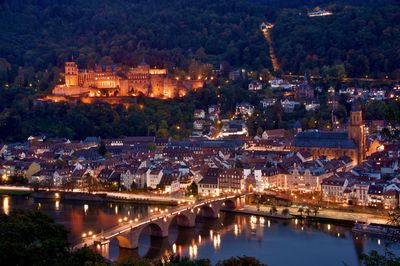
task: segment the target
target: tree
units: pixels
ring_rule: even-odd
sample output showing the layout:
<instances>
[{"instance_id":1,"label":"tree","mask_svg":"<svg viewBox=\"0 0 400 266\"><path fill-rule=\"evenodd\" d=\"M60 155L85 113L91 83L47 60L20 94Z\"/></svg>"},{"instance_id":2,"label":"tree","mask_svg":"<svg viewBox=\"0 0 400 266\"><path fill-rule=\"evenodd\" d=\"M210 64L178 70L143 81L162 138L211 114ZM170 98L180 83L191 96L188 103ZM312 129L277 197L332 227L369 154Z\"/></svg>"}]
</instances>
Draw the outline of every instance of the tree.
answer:
<instances>
[{"instance_id":1,"label":"tree","mask_svg":"<svg viewBox=\"0 0 400 266\"><path fill-rule=\"evenodd\" d=\"M197 196L198 194L198 185L194 182L192 182L191 185L188 186L186 190L186 195L191 196L189 195Z\"/></svg>"},{"instance_id":2,"label":"tree","mask_svg":"<svg viewBox=\"0 0 400 266\"><path fill-rule=\"evenodd\" d=\"M161 265L172 266L211 266L211 264L210 260L206 259L200 259L192 260L188 258L182 258L179 256L173 256L169 258L169 262L164 264L160 263L158 264L161 266ZM139 266L146 266L144 265L136 265Z\"/></svg>"},{"instance_id":3,"label":"tree","mask_svg":"<svg viewBox=\"0 0 400 266\"><path fill-rule=\"evenodd\" d=\"M287 216L289 215L289 210L286 208L282 210L282 215Z\"/></svg>"},{"instance_id":4,"label":"tree","mask_svg":"<svg viewBox=\"0 0 400 266\"><path fill-rule=\"evenodd\" d=\"M258 126L256 135L260 137L261 137L264 131L263 130L260 126L259 128Z\"/></svg>"},{"instance_id":5,"label":"tree","mask_svg":"<svg viewBox=\"0 0 400 266\"><path fill-rule=\"evenodd\" d=\"M388 224L394 226L399 227L400 225L400 211L391 211L389 212L388 213Z\"/></svg>"},{"instance_id":6,"label":"tree","mask_svg":"<svg viewBox=\"0 0 400 266\"><path fill-rule=\"evenodd\" d=\"M169 133L167 129L163 128L159 128L161 129L157 130L156 136L160 138L167 138L169 137Z\"/></svg>"},{"instance_id":7,"label":"tree","mask_svg":"<svg viewBox=\"0 0 400 266\"><path fill-rule=\"evenodd\" d=\"M61 188L65 191L73 191L75 189L76 185L76 181L70 178L66 178L62 180Z\"/></svg>"},{"instance_id":8,"label":"tree","mask_svg":"<svg viewBox=\"0 0 400 266\"><path fill-rule=\"evenodd\" d=\"M314 207L313 206L312 211L315 217L319 212L319 207Z\"/></svg>"},{"instance_id":9,"label":"tree","mask_svg":"<svg viewBox=\"0 0 400 266\"><path fill-rule=\"evenodd\" d=\"M276 207L274 206L272 206L270 210L270 214L271 214L275 215L278 211Z\"/></svg>"},{"instance_id":10,"label":"tree","mask_svg":"<svg viewBox=\"0 0 400 266\"><path fill-rule=\"evenodd\" d=\"M98 152L101 156L105 156L107 153L107 149L105 144L104 141L101 141L98 148Z\"/></svg>"},{"instance_id":11,"label":"tree","mask_svg":"<svg viewBox=\"0 0 400 266\"><path fill-rule=\"evenodd\" d=\"M298 210L298 211L302 217L304 210L301 206Z\"/></svg>"},{"instance_id":12,"label":"tree","mask_svg":"<svg viewBox=\"0 0 400 266\"><path fill-rule=\"evenodd\" d=\"M15 210L10 213L10 215L0 214L0 258L3 265L100 265L106 265L105 259L93 251L87 248L75 251L70 251L67 237L67 233L62 225L57 224L48 216L39 212L35 212L19 210Z\"/></svg>"},{"instance_id":13,"label":"tree","mask_svg":"<svg viewBox=\"0 0 400 266\"><path fill-rule=\"evenodd\" d=\"M376 250L372 250L369 254L364 254L362 255L362 259L363 265L368 266L395 266L400 265L400 257L395 256L394 254L390 252L386 252L384 255L380 255Z\"/></svg>"},{"instance_id":14,"label":"tree","mask_svg":"<svg viewBox=\"0 0 400 266\"><path fill-rule=\"evenodd\" d=\"M84 248L76 250L77 251L72 251L68 258L65 260L67 261L66 265L87 265L106 266L110 264L99 254L100 253L95 252L91 249L88 247L84 247Z\"/></svg>"},{"instance_id":15,"label":"tree","mask_svg":"<svg viewBox=\"0 0 400 266\"><path fill-rule=\"evenodd\" d=\"M90 173L86 173L84 177L83 188L87 190L89 192L87 193L92 193L92 192L97 190L99 186L99 182L98 182L97 178L93 177Z\"/></svg>"},{"instance_id":16,"label":"tree","mask_svg":"<svg viewBox=\"0 0 400 266\"><path fill-rule=\"evenodd\" d=\"M132 192L133 191L134 191L138 189L138 188L137 184L133 181L130 188Z\"/></svg>"},{"instance_id":17,"label":"tree","mask_svg":"<svg viewBox=\"0 0 400 266\"><path fill-rule=\"evenodd\" d=\"M232 257L228 259L221 261L220 261L215 265L218 266L264 266L266 265L260 262L260 261L253 257L245 256L241 257L240 256L236 257Z\"/></svg>"}]
</instances>

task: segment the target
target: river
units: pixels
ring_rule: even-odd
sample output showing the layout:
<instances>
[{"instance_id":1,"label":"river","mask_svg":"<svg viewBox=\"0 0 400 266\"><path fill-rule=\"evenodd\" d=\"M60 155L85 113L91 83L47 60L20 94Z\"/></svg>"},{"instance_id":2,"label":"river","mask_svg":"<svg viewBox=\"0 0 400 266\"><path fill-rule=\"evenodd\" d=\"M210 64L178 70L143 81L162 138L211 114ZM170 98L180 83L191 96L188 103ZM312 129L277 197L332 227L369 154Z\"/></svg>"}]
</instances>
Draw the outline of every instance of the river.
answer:
<instances>
[{"instance_id":1,"label":"river","mask_svg":"<svg viewBox=\"0 0 400 266\"><path fill-rule=\"evenodd\" d=\"M351 233L351 228L332 224L314 223L298 220L285 221L270 219L264 219L228 213L222 213L221 218L215 220L199 219L196 228L190 229L178 229L177 226L171 225L169 237L165 239L152 239L145 231L140 238L138 250L119 250L117 239L113 240L99 252L111 260L119 260L129 257L136 257L159 258L165 254L177 253L192 258L208 258L213 262L231 257L244 255L253 256L270 266L279 265L316 265L333 266L346 264L351 265L360 265L360 255L373 249L383 252L387 243L384 239L380 239L376 237L356 236ZM131 219L144 217L149 213L165 207L93 202L82 203L75 201L56 201L19 196L2 196L0 198L1 206L0 211L8 213L13 209L19 209L38 210L51 216L58 223L62 224L70 232L69 239L72 244L77 243L84 233L92 232L97 233L118 224L118 220L127 217ZM399 246L390 245L390 249L396 254L400 254Z\"/></svg>"}]
</instances>

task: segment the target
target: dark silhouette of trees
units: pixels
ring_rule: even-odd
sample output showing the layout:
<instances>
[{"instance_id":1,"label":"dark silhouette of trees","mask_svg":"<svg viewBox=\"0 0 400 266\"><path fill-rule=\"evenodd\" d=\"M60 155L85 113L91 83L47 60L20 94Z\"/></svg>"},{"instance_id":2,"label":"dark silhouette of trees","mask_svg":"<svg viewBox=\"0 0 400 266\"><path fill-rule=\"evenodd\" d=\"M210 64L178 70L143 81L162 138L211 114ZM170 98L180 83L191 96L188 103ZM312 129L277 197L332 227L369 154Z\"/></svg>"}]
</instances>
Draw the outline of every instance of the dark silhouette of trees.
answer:
<instances>
[{"instance_id":1,"label":"dark silhouette of trees","mask_svg":"<svg viewBox=\"0 0 400 266\"><path fill-rule=\"evenodd\" d=\"M285 10L279 14L271 33L277 55L285 72L291 72L300 74L309 71L315 75L320 76L326 80L342 78L346 76L351 77L370 77L383 78L387 76L393 79L400 79L400 52L398 48L400 44L400 35L394 33L400 30L399 24L394 22L399 18L400 5L393 2L383 5L376 4L370 2L359 5L353 1L333 1L334 4L329 6L334 14L326 17L308 18L307 13L307 8Z\"/></svg>"}]
</instances>

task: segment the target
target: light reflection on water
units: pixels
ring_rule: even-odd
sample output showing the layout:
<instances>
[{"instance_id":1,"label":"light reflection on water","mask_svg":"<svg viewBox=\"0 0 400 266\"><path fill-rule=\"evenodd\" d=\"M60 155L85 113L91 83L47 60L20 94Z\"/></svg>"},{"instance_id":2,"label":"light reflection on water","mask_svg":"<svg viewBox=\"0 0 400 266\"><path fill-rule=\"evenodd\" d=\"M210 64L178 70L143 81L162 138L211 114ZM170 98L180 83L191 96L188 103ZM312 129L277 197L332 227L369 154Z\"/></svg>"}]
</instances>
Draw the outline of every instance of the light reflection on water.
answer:
<instances>
[{"instance_id":1,"label":"light reflection on water","mask_svg":"<svg viewBox=\"0 0 400 266\"><path fill-rule=\"evenodd\" d=\"M2 202L2 206L3 212L7 215L9 215L10 209L9 197L8 196L4 196Z\"/></svg>"},{"instance_id":2,"label":"light reflection on water","mask_svg":"<svg viewBox=\"0 0 400 266\"><path fill-rule=\"evenodd\" d=\"M252 217L229 214L222 214L220 218L214 220L198 219L196 229L178 229L175 223L171 225L168 238L161 239L149 237L149 232L144 231L139 241L139 248L135 250L120 250L116 239L111 240L109 244L97 248L101 254L113 260L120 260L127 258L147 257L151 259L174 254L191 258L209 258L213 262L233 256L247 255L256 257L269 265L343 265L343 261L350 265L359 265L359 258L362 253L374 249L383 251L386 241L378 238L359 236L353 236L350 228L333 224L315 223L310 223L303 220L282 221L266 218ZM145 206L117 204L107 204L96 202L88 202L82 203L58 200L36 200L25 197L1 196L2 206L1 212L8 213L15 208L39 210L53 217L56 222L63 224L70 233L69 237L71 244L79 241L83 233L99 234L102 230L117 225L120 218L136 219L157 211L166 211L165 207ZM393 252L400 254L397 247Z\"/></svg>"}]
</instances>

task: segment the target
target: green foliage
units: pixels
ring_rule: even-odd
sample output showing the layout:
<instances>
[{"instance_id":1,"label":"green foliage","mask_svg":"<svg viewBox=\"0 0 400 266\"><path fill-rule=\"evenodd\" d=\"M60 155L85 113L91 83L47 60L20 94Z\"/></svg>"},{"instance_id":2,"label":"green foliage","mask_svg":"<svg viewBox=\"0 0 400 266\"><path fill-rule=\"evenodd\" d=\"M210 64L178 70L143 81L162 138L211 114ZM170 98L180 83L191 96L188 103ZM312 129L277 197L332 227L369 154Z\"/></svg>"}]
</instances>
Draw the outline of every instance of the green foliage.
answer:
<instances>
[{"instance_id":1,"label":"green foliage","mask_svg":"<svg viewBox=\"0 0 400 266\"><path fill-rule=\"evenodd\" d=\"M388 224L393 226L400 227L400 211L392 211L388 212Z\"/></svg>"},{"instance_id":2,"label":"green foliage","mask_svg":"<svg viewBox=\"0 0 400 266\"><path fill-rule=\"evenodd\" d=\"M383 78L387 75L394 79L399 79L400 69L400 33L400 27L398 23L400 7L398 3L393 5L376 5L368 3L362 6L351 6L351 1L341 1L348 3L331 5L334 15L326 17L309 18L306 14L306 10L293 9L284 11L279 14L272 32L272 37L277 55L284 70L300 74L309 71L315 75L319 75L326 79L339 79L346 76L353 77L366 77L364 76Z\"/></svg>"},{"instance_id":3,"label":"green foliage","mask_svg":"<svg viewBox=\"0 0 400 266\"><path fill-rule=\"evenodd\" d=\"M211 266L210 260L206 259L203 259L191 260L188 258L186 258L172 257L170 261L171 262L164 264L167 266Z\"/></svg>"},{"instance_id":4,"label":"green foliage","mask_svg":"<svg viewBox=\"0 0 400 266\"><path fill-rule=\"evenodd\" d=\"M62 103L42 103L35 102L27 91L19 89L0 90L0 141L22 141L31 135L44 134L48 137L63 137L73 139L83 139L88 136L99 136L103 138L114 138L123 136L148 135L154 135L159 129L163 131L159 136L167 137L173 134L183 137L189 136L193 120L193 112L195 108L204 108L209 105L217 102L213 99L205 99L203 95L212 89L206 88L200 92L191 94L183 99L165 101L154 99L137 98L137 103L132 102L132 106L126 109L119 105L114 106L100 103L84 104L79 103L74 106ZM143 110L138 107L139 103L144 105ZM176 125L180 125L180 131L176 130ZM103 146L101 153L105 155Z\"/></svg>"},{"instance_id":5,"label":"green foliage","mask_svg":"<svg viewBox=\"0 0 400 266\"><path fill-rule=\"evenodd\" d=\"M392 252L387 252L383 255L379 254L375 249L368 254L363 254L362 259L363 265L368 266L395 266L400 265L400 257L395 256Z\"/></svg>"},{"instance_id":6,"label":"green foliage","mask_svg":"<svg viewBox=\"0 0 400 266\"><path fill-rule=\"evenodd\" d=\"M270 66L266 44L259 30L259 25L266 15L273 16L274 10L261 1L248 2L244 0L232 1L227 0L217 1L208 0L196 1L192 0L152 1L141 0L133 1L118 0L112 1L103 0L39 1L6 0L2 2L0 9L1 36L0 41L0 84L11 84L42 89L47 89L58 82L60 70L64 61L73 58L82 66L92 66L97 63L104 64L114 63L124 65L139 64L144 57L150 65L164 66L170 69L172 73L179 76L183 69L194 77L198 75L198 63L203 62L219 64L224 61L233 66L248 66L254 69L260 69ZM206 67L199 70L204 74L211 70Z\"/></svg>"},{"instance_id":7,"label":"green foliage","mask_svg":"<svg viewBox=\"0 0 400 266\"><path fill-rule=\"evenodd\" d=\"M10 176L5 179L2 178L2 176L0 176L0 184L17 185L23 185L28 184L28 179L24 176L20 174L16 174L11 176Z\"/></svg>"},{"instance_id":8,"label":"green foliage","mask_svg":"<svg viewBox=\"0 0 400 266\"><path fill-rule=\"evenodd\" d=\"M84 248L72 251L67 240L67 233L62 225L55 224L53 220L48 216L39 212L17 210L10 213L10 215L0 214L0 258L2 265L35 265L74 266L89 265L104 266L110 265L115 266L143 266L158 265L181 266L210 266L211 264L208 259L191 260L187 258L171 257L168 263L149 261L145 259L136 259L111 263L105 259L99 254L88 248ZM251 265L255 266L262 265L259 261L252 257L243 256L245 257L233 257L229 259L218 262L217 266L244 265Z\"/></svg>"},{"instance_id":9,"label":"green foliage","mask_svg":"<svg viewBox=\"0 0 400 266\"><path fill-rule=\"evenodd\" d=\"M190 186L187 187L186 191L186 195L189 196L191 195L196 196L198 195L198 185L194 182L192 182Z\"/></svg>"},{"instance_id":10,"label":"green foliage","mask_svg":"<svg viewBox=\"0 0 400 266\"><path fill-rule=\"evenodd\" d=\"M74 252L69 252L69 244L67 240L67 233L62 225L55 224L51 218L38 212L14 211L9 215L0 214L0 258L3 265L102 265L106 262L101 256L88 249L79 250Z\"/></svg>"},{"instance_id":11,"label":"green foliage","mask_svg":"<svg viewBox=\"0 0 400 266\"><path fill-rule=\"evenodd\" d=\"M107 149L105 144L102 140L99 145L98 151L101 156L105 156L107 153Z\"/></svg>"},{"instance_id":12,"label":"green foliage","mask_svg":"<svg viewBox=\"0 0 400 266\"><path fill-rule=\"evenodd\" d=\"M89 248L85 247L84 248L71 252L65 263L62 264L67 265L74 265L78 266L82 265L89 266L105 266L110 264L100 255L101 254L95 252Z\"/></svg>"},{"instance_id":13,"label":"green foliage","mask_svg":"<svg viewBox=\"0 0 400 266\"><path fill-rule=\"evenodd\" d=\"M241 256L243 257L237 256L239 257L232 257L229 259L224 260L217 263L216 266L266 266L258 260L253 257L245 256Z\"/></svg>"},{"instance_id":14,"label":"green foliage","mask_svg":"<svg viewBox=\"0 0 400 266\"><path fill-rule=\"evenodd\" d=\"M319 207L313 207L312 209L312 213L314 214L315 217L319 212Z\"/></svg>"},{"instance_id":15,"label":"green foliage","mask_svg":"<svg viewBox=\"0 0 400 266\"><path fill-rule=\"evenodd\" d=\"M134 259L130 259L128 260L118 261L111 264L113 266L147 266L158 265L152 263L148 260L144 259L138 259L132 260Z\"/></svg>"}]
</instances>

